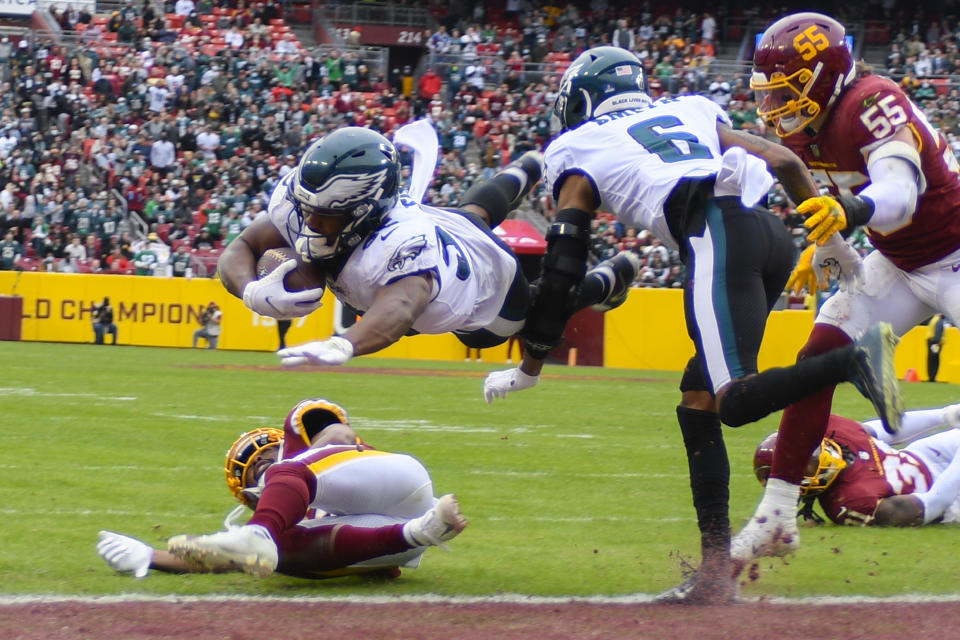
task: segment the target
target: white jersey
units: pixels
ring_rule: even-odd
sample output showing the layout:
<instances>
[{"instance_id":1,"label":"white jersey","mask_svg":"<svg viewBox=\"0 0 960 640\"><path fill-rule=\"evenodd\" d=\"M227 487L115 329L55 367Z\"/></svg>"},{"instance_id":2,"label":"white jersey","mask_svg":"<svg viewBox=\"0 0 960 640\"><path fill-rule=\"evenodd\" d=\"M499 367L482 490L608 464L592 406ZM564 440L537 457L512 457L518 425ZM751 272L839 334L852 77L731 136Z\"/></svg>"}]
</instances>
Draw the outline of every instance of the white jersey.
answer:
<instances>
[{"instance_id":1,"label":"white jersey","mask_svg":"<svg viewBox=\"0 0 960 640\"><path fill-rule=\"evenodd\" d=\"M600 209L614 213L624 225L648 230L666 244L676 248L677 244L670 232L663 211L664 204L679 179L686 177L703 177L717 174L720 170L722 153L717 130L717 121L730 125L729 117L716 103L702 96L684 96L659 100L644 107L631 108L602 115L560 135L550 143L545 152L545 174L548 185L556 198L558 180L570 174L586 175L600 198Z\"/></svg>"},{"instance_id":2,"label":"white jersey","mask_svg":"<svg viewBox=\"0 0 960 640\"><path fill-rule=\"evenodd\" d=\"M363 313L371 307L378 290L406 276L428 274L433 276L433 295L425 311L414 322L413 329L421 333L438 334L455 331L473 331L487 327L496 319L504 303L518 266L513 254L495 242L493 234L458 213L417 203L402 196L395 207L386 215L380 228L355 248L335 278L328 278L328 287L340 301ZM296 172L291 172L279 182L273 193L268 209L271 220L290 247L295 247L300 223L286 195L288 182Z\"/></svg>"}]
</instances>

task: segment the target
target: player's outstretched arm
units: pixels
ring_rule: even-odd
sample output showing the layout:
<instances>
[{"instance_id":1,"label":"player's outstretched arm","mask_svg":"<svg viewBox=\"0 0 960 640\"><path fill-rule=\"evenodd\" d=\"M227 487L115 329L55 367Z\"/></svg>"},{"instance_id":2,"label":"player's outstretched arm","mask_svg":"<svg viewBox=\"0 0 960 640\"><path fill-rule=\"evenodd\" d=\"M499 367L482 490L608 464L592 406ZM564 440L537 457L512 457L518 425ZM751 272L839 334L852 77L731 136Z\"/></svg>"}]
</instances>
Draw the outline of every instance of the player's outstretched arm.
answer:
<instances>
[{"instance_id":1,"label":"player's outstretched arm","mask_svg":"<svg viewBox=\"0 0 960 640\"><path fill-rule=\"evenodd\" d=\"M156 549L138 539L111 531L101 530L98 535L97 552L111 568L120 573L129 573L138 579L146 577L151 569L173 573L185 573L196 572L200 570L163 550Z\"/></svg>"},{"instance_id":2,"label":"player's outstretched arm","mask_svg":"<svg viewBox=\"0 0 960 640\"><path fill-rule=\"evenodd\" d=\"M734 129L722 123L718 123L717 128L722 151L726 151L730 147L741 147L749 153L762 159L780 182L787 194L795 204L819 195L819 191L812 176L800 158L793 151L782 145L774 143L762 137Z\"/></svg>"},{"instance_id":3,"label":"player's outstretched arm","mask_svg":"<svg viewBox=\"0 0 960 640\"><path fill-rule=\"evenodd\" d=\"M362 321L354 324L342 336L354 344L354 355L362 355L376 352L393 344L408 333L417 319L423 314L434 294L434 282L432 276L425 274L404 277L388 285L377 292L374 302L364 315Z\"/></svg>"},{"instance_id":4,"label":"player's outstretched arm","mask_svg":"<svg viewBox=\"0 0 960 640\"><path fill-rule=\"evenodd\" d=\"M484 398L488 404L497 398L504 398L508 393L523 390L538 385L540 374L544 361L525 354L521 363L518 367L511 369L491 372L485 377L484 386Z\"/></svg>"},{"instance_id":5,"label":"player's outstretched arm","mask_svg":"<svg viewBox=\"0 0 960 640\"><path fill-rule=\"evenodd\" d=\"M305 364L322 365L340 365L357 355L373 353L387 347L396 342L410 330L416 320L424 311L432 298L434 282L430 276L417 274L405 277L381 289L377 294L374 302L364 315L362 321L355 324L342 335L283 349L277 352L284 366L296 366Z\"/></svg>"}]
</instances>

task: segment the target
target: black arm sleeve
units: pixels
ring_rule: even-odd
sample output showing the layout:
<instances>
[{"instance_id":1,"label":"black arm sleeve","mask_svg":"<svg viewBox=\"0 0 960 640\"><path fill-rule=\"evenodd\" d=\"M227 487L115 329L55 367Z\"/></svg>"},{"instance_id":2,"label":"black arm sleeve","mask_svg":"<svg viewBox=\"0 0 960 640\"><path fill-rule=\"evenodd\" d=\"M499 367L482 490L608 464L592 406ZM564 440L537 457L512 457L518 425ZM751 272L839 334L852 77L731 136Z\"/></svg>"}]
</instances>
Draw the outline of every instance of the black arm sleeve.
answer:
<instances>
[{"instance_id":1,"label":"black arm sleeve","mask_svg":"<svg viewBox=\"0 0 960 640\"><path fill-rule=\"evenodd\" d=\"M857 196L841 196L836 199L843 208L847 218L848 226L846 230L852 231L855 227L867 224L872 217L875 209L875 204L871 199Z\"/></svg>"}]
</instances>

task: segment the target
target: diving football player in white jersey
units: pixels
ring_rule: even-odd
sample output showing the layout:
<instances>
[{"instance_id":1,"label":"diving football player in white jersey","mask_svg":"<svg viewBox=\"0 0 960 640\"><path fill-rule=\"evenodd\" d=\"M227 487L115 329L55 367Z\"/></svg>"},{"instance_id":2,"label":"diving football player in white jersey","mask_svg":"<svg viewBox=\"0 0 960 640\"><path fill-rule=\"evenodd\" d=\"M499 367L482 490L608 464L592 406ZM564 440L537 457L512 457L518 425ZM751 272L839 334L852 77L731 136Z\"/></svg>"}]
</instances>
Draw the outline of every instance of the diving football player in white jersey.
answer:
<instances>
[{"instance_id":1,"label":"diving football player in white jersey","mask_svg":"<svg viewBox=\"0 0 960 640\"><path fill-rule=\"evenodd\" d=\"M306 150L297 168L282 179L272 195L267 216L253 222L225 251L217 267L226 288L257 313L283 319L305 315L319 307L322 289L290 293L283 288L283 277L296 263L289 261L261 280L254 278L256 259L271 247L294 247L303 258L323 265L328 285L338 299L364 314L363 321L350 327L344 334L278 351L285 365L311 364L338 365L354 356L382 350L409 332L438 334L452 331L468 347L487 348L504 342L522 328L529 305L529 285L512 250L492 231L540 179L542 158L538 152L529 152L488 181L469 188L458 209L440 209L419 203L436 163L436 133L428 122L420 121L399 130L396 139L413 148L415 158L410 193L399 192L400 162L396 146L377 132L357 127L345 127L315 142ZM639 268L639 260L623 253L597 266L581 288L583 305L611 303L619 293L623 297Z\"/></svg>"},{"instance_id":2,"label":"diving football player in white jersey","mask_svg":"<svg viewBox=\"0 0 960 640\"><path fill-rule=\"evenodd\" d=\"M733 130L724 111L703 96L688 96L652 101L645 91L642 63L632 54L618 47L598 47L582 53L565 72L554 108L564 130L545 150L545 174L559 210L547 236L548 248L539 285L522 335L526 341L525 359L519 368L489 374L483 389L487 401L536 384L544 357L558 343L573 308L567 294L583 278L591 220L598 209L615 213L624 224L648 230L667 244L678 248L685 265L684 304L688 334L697 348L681 380L682 399L677 412L690 466L691 486L701 534L703 562L693 579L664 595L664 602L725 603L736 597L730 569L728 499L729 467L720 422L736 427L758 419L828 385L854 380L869 397L886 425L894 431L899 420L899 394L892 359L895 341L887 325L876 325L857 343L787 367L757 373L757 358L768 313L782 292L792 268L793 250L790 237L780 219L755 205L773 184L767 168L773 171L796 203L818 194L816 184L798 157L791 151L750 134Z\"/></svg>"}]
</instances>

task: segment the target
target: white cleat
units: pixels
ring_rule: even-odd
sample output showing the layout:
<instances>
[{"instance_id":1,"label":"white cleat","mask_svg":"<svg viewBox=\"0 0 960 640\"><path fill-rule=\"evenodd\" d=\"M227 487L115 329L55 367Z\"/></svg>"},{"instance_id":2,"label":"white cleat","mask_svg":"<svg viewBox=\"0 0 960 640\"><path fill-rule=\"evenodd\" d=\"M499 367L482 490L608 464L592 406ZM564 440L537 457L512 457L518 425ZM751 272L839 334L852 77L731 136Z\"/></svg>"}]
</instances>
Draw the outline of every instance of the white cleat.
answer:
<instances>
[{"instance_id":1,"label":"white cleat","mask_svg":"<svg viewBox=\"0 0 960 640\"><path fill-rule=\"evenodd\" d=\"M451 540L464 530L468 523L467 519L462 515L458 502L454 494L446 494L440 498L434 506L423 515L407 522L404 526L403 533L407 542L414 546L438 546L449 551L444 542Z\"/></svg>"},{"instance_id":2,"label":"white cleat","mask_svg":"<svg viewBox=\"0 0 960 640\"><path fill-rule=\"evenodd\" d=\"M258 525L244 525L213 534L197 536L183 535L175 536L168 541L168 551L175 556L191 564L213 571L228 569L238 570L259 577L267 577L275 571L278 563L278 552L276 544L266 529Z\"/></svg>"},{"instance_id":3,"label":"white cleat","mask_svg":"<svg viewBox=\"0 0 960 640\"><path fill-rule=\"evenodd\" d=\"M796 521L796 516L792 513L786 514L758 512L731 541L731 556L734 566L734 575L738 575L747 564L757 557L781 557L796 552L800 545L799 534Z\"/></svg>"}]
</instances>

